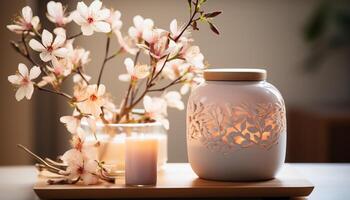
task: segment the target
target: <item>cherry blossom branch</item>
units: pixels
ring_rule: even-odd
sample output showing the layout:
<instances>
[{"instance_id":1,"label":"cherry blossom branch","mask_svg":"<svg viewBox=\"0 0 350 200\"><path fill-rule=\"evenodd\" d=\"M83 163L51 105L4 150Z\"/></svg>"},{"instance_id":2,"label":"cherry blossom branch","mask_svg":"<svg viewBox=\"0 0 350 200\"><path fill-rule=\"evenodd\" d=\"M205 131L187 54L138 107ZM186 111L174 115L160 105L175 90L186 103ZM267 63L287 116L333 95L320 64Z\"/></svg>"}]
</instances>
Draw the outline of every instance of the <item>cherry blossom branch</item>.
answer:
<instances>
[{"instance_id":1,"label":"cherry blossom branch","mask_svg":"<svg viewBox=\"0 0 350 200\"><path fill-rule=\"evenodd\" d=\"M130 94L134 88L133 86L134 82L133 81L131 77L128 88L126 95L123 99L124 99L124 101L120 110L120 115L118 116L118 120L122 120L121 119L124 115L125 108L129 105L128 104ZM141 51L138 51L135 56L134 59L134 64L136 65L137 62ZM127 117L129 116L128 113L126 113ZM131 101L130 103L132 103Z\"/></svg>"},{"instance_id":2,"label":"cherry blossom branch","mask_svg":"<svg viewBox=\"0 0 350 200\"><path fill-rule=\"evenodd\" d=\"M56 91L41 87L40 87L37 85L34 86L39 90L55 94L62 96L70 100L70 101L73 100L73 97L63 92Z\"/></svg>"},{"instance_id":3,"label":"cherry blossom branch","mask_svg":"<svg viewBox=\"0 0 350 200\"><path fill-rule=\"evenodd\" d=\"M108 59L108 55L110 43L110 36L107 36L106 47L105 52L105 56L100 70L97 83L97 88L100 84L101 80L105 65L108 60L106 59Z\"/></svg>"},{"instance_id":4,"label":"cherry blossom branch","mask_svg":"<svg viewBox=\"0 0 350 200\"><path fill-rule=\"evenodd\" d=\"M52 172L59 174L59 171L60 173L61 169L55 167L46 162L46 161L39 156L34 153L24 146L20 144L17 144L18 147L22 149L30 155L36 160L47 168L44 169L48 169Z\"/></svg>"},{"instance_id":5,"label":"cherry blossom branch","mask_svg":"<svg viewBox=\"0 0 350 200\"><path fill-rule=\"evenodd\" d=\"M48 74L45 68L34 61L34 60L31 56L29 52L29 50L26 39L28 35L28 33L24 33L23 31L21 39L21 43L23 43L24 51L24 52L19 48L17 43L16 42L12 42L13 47L17 50L17 52L27 59L29 61L34 65L40 67L41 71L42 70L47 76Z\"/></svg>"},{"instance_id":6,"label":"cherry blossom branch","mask_svg":"<svg viewBox=\"0 0 350 200\"><path fill-rule=\"evenodd\" d=\"M73 35L67 38L67 40L69 40L80 36L84 33L81 32L80 33Z\"/></svg>"},{"instance_id":7,"label":"cherry blossom branch","mask_svg":"<svg viewBox=\"0 0 350 200\"><path fill-rule=\"evenodd\" d=\"M194 11L190 19L186 25L180 33L174 40L176 42L177 42L187 29L191 24L192 23L194 18L198 12L199 9L198 8L199 0L196 0Z\"/></svg>"},{"instance_id":8,"label":"cherry blossom branch","mask_svg":"<svg viewBox=\"0 0 350 200\"><path fill-rule=\"evenodd\" d=\"M166 64L169 60L168 59L170 55L170 52L166 57L166 58L161 68L153 78L152 78L150 82L154 82L152 81L156 80L156 78L160 75Z\"/></svg>"},{"instance_id":9,"label":"cherry blossom branch","mask_svg":"<svg viewBox=\"0 0 350 200\"><path fill-rule=\"evenodd\" d=\"M178 84L182 82L181 79L182 79L184 75L180 76L176 79L171 82L165 86L157 89L149 89L148 92L150 92L163 91L172 86Z\"/></svg>"},{"instance_id":10,"label":"cherry blossom branch","mask_svg":"<svg viewBox=\"0 0 350 200\"><path fill-rule=\"evenodd\" d=\"M82 73L81 71L81 67L78 67L76 71L81 77L85 82L87 84L89 84L89 82Z\"/></svg>"}]
</instances>

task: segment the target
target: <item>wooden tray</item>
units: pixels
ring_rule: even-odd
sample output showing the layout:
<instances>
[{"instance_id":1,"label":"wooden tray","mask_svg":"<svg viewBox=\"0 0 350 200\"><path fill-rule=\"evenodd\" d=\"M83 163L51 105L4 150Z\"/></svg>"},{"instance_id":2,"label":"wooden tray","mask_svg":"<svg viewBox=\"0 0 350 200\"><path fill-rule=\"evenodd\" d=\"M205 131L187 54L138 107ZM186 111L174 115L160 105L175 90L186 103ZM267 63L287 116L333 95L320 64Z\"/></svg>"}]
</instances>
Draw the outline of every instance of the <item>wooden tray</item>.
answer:
<instances>
[{"instance_id":1,"label":"wooden tray","mask_svg":"<svg viewBox=\"0 0 350 200\"><path fill-rule=\"evenodd\" d=\"M305 179L289 165L285 164L275 179L267 181L255 182L221 182L199 179L192 170L189 164L168 164L163 171L159 172L158 177L157 185L148 187L137 187L125 186L124 181L124 177L120 177L116 180L116 184L102 183L96 186L70 185L47 185L45 178L39 178L37 183L34 187L34 191L40 198L47 199L93 199L140 198L191 198L224 197L287 197L308 196L312 191L314 187L309 181Z\"/></svg>"}]
</instances>

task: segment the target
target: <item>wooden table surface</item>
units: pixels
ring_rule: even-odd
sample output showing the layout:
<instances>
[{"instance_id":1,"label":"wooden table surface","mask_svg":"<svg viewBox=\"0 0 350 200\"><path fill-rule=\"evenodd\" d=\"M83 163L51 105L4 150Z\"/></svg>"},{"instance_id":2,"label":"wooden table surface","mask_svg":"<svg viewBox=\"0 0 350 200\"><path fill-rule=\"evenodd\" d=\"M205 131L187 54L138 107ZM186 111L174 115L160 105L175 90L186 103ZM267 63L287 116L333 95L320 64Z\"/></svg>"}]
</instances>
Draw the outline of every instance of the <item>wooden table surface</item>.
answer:
<instances>
[{"instance_id":1,"label":"wooden table surface","mask_svg":"<svg viewBox=\"0 0 350 200\"><path fill-rule=\"evenodd\" d=\"M316 200L328 199L337 200L350 199L350 164L291 164L296 169L315 185L315 189L307 199ZM15 200L38 199L32 189L33 186L36 181L36 169L32 166L10 166L8 167L0 167L0 199L9 200Z\"/></svg>"}]
</instances>

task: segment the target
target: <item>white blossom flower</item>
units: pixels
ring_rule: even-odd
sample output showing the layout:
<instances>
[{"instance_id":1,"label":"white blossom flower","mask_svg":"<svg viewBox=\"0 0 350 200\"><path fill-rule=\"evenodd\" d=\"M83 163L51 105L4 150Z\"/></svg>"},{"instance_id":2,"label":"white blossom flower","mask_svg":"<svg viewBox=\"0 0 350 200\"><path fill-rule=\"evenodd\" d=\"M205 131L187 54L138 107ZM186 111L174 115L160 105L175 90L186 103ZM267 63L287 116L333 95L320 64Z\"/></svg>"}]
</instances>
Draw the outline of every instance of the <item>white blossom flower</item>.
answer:
<instances>
[{"instance_id":1,"label":"white blossom flower","mask_svg":"<svg viewBox=\"0 0 350 200\"><path fill-rule=\"evenodd\" d=\"M60 35L64 37L65 39L66 37L66 29L65 29L61 27L58 27L54 29L53 32L54 33L57 35Z\"/></svg>"},{"instance_id":2,"label":"white blossom flower","mask_svg":"<svg viewBox=\"0 0 350 200\"><path fill-rule=\"evenodd\" d=\"M121 29L123 23L122 22L120 19L121 17L121 12L117 10L114 11L112 8L110 11L110 15L108 19L106 21L110 24L111 28L111 29L113 32L117 31Z\"/></svg>"},{"instance_id":3,"label":"white blossom flower","mask_svg":"<svg viewBox=\"0 0 350 200\"><path fill-rule=\"evenodd\" d=\"M179 110L183 110L184 108L184 103L182 102L180 93L176 91L171 91L166 93L165 92L164 98L167 103L167 106L179 109Z\"/></svg>"},{"instance_id":4,"label":"white blossom flower","mask_svg":"<svg viewBox=\"0 0 350 200\"><path fill-rule=\"evenodd\" d=\"M124 61L128 74L123 74L119 75L119 80L124 81L136 80L145 78L149 75L150 71L150 66L146 65L147 64L141 65L137 64L136 66L131 58L126 58Z\"/></svg>"},{"instance_id":5,"label":"white blossom flower","mask_svg":"<svg viewBox=\"0 0 350 200\"><path fill-rule=\"evenodd\" d=\"M169 32L166 31L162 29L154 29L152 30L145 30L143 33L143 38L148 44L148 46L144 45L138 45L144 49L145 49L146 53L157 59L161 59L170 54L170 58L174 56L178 53L179 49L177 44L172 40L170 40L169 36Z\"/></svg>"},{"instance_id":6,"label":"white blossom flower","mask_svg":"<svg viewBox=\"0 0 350 200\"><path fill-rule=\"evenodd\" d=\"M177 38L182 31L184 27L185 26L178 27L178 24L176 19L173 19L170 24L170 33L172 34L170 34L173 39ZM189 37L190 35L191 34L189 30L185 30L183 34L182 34L180 39Z\"/></svg>"},{"instance_id":7,"label":"white blossom flower","mask_svg":"<svg viewBox=\"0 0 350 200\"><path fill-rule=\"evenodd\" d=\"M173 59L175 60L168 61L165 65L162 71L162 75L167 78L171 80L174 80L180 76L186 73L186 72L190 66L190 64L185 61L181 59ZM157 65L157 69L160 69L164 63L164 61L162 62L158 62Z\"/></svg>"},{"instance_id":8,"label":"white blossom flower","mask_svg":"<svg viewBox=\"0 0 350 200\"><path fill-rule=\"evenodd\" d=\"M182 54L183 58L189 63L195 67L201 69L205 68L204 67L204 63L203 62L204 58L203 53L202 55L198 46L189 46L188 48L184 48L184 52Z\"/></svg>"},{"instance_id":9,"label":"white blossom flower","mask_svg":"<svg viewBox=\"0 0 350 200\"><path fill-rule=\"evenodd\" d=\"M47 17L51 22L55 23L59 26L63 26L68 23L72 20L70 16L68 16L65 12L65 10L60 2L57 2L51 1L47 3Z\"/></svg>"},{"instance_id":10,"label":"white blossom flower","mask_svg":"<svg viewBox=\"0 0 350 200\"><path fill-rule=\"evenodd\" d=\"M17 86L18 86L18 89L15 95L17 101L21 100L25 97L29 100L32 96L34 89L34 84L31 80L35 79L40 75L41 71L39 67L34 66L30 69L30 73L27 67L25 64L21 63L18 66L18 70L17 74L8 76L8 81Z\"/></svg>"},{"instance_id":11,"label":"white blossom flower","mask_svg":"<svg viewBox=\"0 0 350 200\"><path fill-rule=\"evenodd\" d=\"M144 107L145 111L145 116L149 117L161 123L165 127L163 128L169 129L169 121L165 118L167 115L167 102L163 99L165 98L155 97L151 97L146 95L143 100Z\"/></svg>"},{"instance_id":12,"label":"white blossom flower","mask_svg":"<svg viewBox=\"0 0 350 200\"><path fill-rule=\"evenodd\" d=\"M77 133L78 128L80 127L81 121L81 117L78 115L74 115L72 116L63 116L60 118L60 122L64 123L68 131L73 134Z\"/></svg>"},{"instance_id":13,"label":"white blossom flower","mask_svg":"<svg viewBox=\"0 0 350 200\"><path fill-rule=\"evenodd\" d=\"M40 21L38 16L34 16L33 18L33 13L31 8L29 6L25 6L22 10L21 16L19 16L14 20L14 24L8 25L7 26L8 29L18 34L22 34L23 32L28 31L38 30L40 25L39 24Z\"/></svg>"},{"instance_id":14,"label":"white blossom flower","mask_svg":"<svg viewBox=\"0 0 350 200\"><path fill-rule=\"evenodd\" d=\"M85 99L82 101L77 103L79 110L85 114L90 114L94 116L95 117L99 117L99 116L102 112L101 108L105 103L104 97L103 97L105 93L105 86L101 83L98 88L96 84L92 85L88 85L86 89L85 94L81 94L84 96L80 98Z\"/></svg>"},{"instance_id":15,"label":"white blossom flower","mask_svg":"<svg viewBox=\"0 0 350 200\"><path fill-rule=\"evenodd\" d=\"M54 73L57 77L63 76L64 77L68 76L72 71L73 67L73 64L67 59L66 58L58 60L56 57L53 57L51 61L52 63L52 67L48 66L47 67L50 71Z\"/></svg>"},{"instance_id":16,"label":"white blossom flower","mask_svg":"<svg viewBox=\"0 0 350 200\"><path fill-rule=\"evenodd\" d=\"M111 31L111 25L105 21L110 17L110 10L105 8L101 9L102 7L102 2L98 0L94 0L90 5L89 7L83 2L79 2L77 5L77 9L76 11L72 13L72 17L75 22L79 25L81 26L81 30L84 36L85 35L91 35L95 32L93 31L107 33Z\"/></svg>"},{"instance_id":17,"label":"white blossom flower","mask_svg":"<svg viewBox=\"0 0 350 200\"><path fill-rule=\"evenodd\" d=\"M82 48L77 48L73 50L68 56L71 61L74 65L76 67L82 67L86 65L86 64L90 62L90 51L88 51Z\"/></svg>"},{"instance_id":18,"label":"white blossom flower","mask_svg":"<svg viewBox=\"0 0 350 200\"><path fill-rule=\"evenodd\" d=\"M65 36L61 35L62 34L57 35L55 39L53 39L53 34L46 30L43 30L42 37L42 43L38 42L37 40L33 39L30 40L29 45L33 50L40 52L40 58L45 62L51 61L53 57L62 57L60 58L66 57L67 53L67 49L62 47L64 44L66 40Z\"/></svg>"},{"instance_id":19,"label":"white blossom flower","mask_svg":"<svg viewBox=\"0 0 350 200\"><path fill-rule=\"evenodd\" d=\"M37 83L37 86L42 87L47 86L45 85L50 84L54 86L57 84L57 80L56 76L52 73L48 74L50 75L44 76L43 76L41 81Z\"/></svg>"},{"instance_id":20,"label":"white blossom flower","mask_svg":"<svg viewBox=\"0 0 350 200\"><path fill-rule=\"evenodd\" d=\"M65 152L61 158L63 162L67 165L67 170L63 173L68 174L69 179L76 179L78 178L82 180L85 185L88 185L97 184L100 178L96 175L98 170L98 166L97 162L93 159L86 159L84 153L75 148L74 148ZM89 148L93 148L95 147L91 147Z\"/></svg>"},{"instance_id":21,"label":"white blossom flower","mask_svg":"<svg viewBox=\"0 0 350 200\"><path fill-rule=\"evenodd\" d=\"M128 31L130 37L134 39L135 41L139 41L142 37L145 30L152 30L154 25L154 24L153 20L149 19L150 18L144 19L142 16L138 15L133 18L133 20L134 26L131 26Z\"/></svg>"},{"instance_id":22,"label":"white blossom flower","mask_svg":"<svg viewBox=\"0 0 350 200\"><path fill-rule=\"evenodd\" d=\"M194 89L199 85L204 82L204 78L200 76L196 76L192 73L187 73L183 78L187 80L185 82L180 89L180 93L183 95L187 94L189 91Z\"/></svg>"}]
</instances>

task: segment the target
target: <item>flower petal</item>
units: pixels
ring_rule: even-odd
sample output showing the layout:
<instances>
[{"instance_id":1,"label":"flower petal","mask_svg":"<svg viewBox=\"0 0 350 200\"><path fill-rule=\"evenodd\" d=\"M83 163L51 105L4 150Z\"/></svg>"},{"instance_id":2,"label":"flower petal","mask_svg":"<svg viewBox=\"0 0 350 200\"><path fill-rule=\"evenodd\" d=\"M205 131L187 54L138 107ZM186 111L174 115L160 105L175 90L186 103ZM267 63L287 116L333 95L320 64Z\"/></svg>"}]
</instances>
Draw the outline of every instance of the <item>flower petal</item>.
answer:
<instances>
[{"instance_id":1,"label":"flower petal","mask_svg":"<svg viewBox=\"0 0 350 200\"><path fill-rule=\"evenodd\" d=\"M34 89L34 87L32 83L31 83L27 85L26 88L26 95L25 95L28 100L30 100L32 96Z\"/></svg>"},{"instance_id":2,"label":"flower petal","mask_svg":"<svg viewBox=\"0 0 350 200\"><path fill-rule=\"evenodd\" d=\"M80 176L83 181L83 184L86 185L92 185L97 184L99 180L98 177L90 173L84 173Z\"/></svg>"},{"instance_id":3,"label":"flower petal","mask_svg":"<svg viewBox=\"0 0 350 200\"><path fill-rule=\"evenodd\" d=\"M40 20L38 16L34 16L31 21L31 23L33 27L33 28L37 30L39 25Z\"/></svg>"},{"instance_id":4,"label":"flower petal","mask_svg":"<svg viewBox=\"0 0 350 200\"><path fill-rule=\"evenodd\" d=\"M19 85L22 79L23 78L18 75L11 75L9 76L8 77L8 81L13 84Z\"/></svg>"},{"instance_id":5,"label":"flower petal","mask_svg":"<svg viewBox=\"0 0 350 200\"><path fill-rule=\"evenodd\" d=\"M110 10L108 9L103 9L99 11L98 11L95 16L95 18L94 16L95 20L99 21L102 20L107 20L110 16Z\"/></svg>"},{"instance_id":6,"label":"flower petal","mask_svg":"<svg viewBox=\"0 0 350 200\"><path fill-rule=\"evenodd\" d=\"M74 20L74 22L78 24L78 25L82 25L82 24L86 23L86 19L82 17L80 13L78 11L74 11L70 14L70 18Z\"/></svg>"},{"instance_id":7,"label":"flower petal","mask_svg":"<svg viewBox=\"0 0 350 200\"><path fill-rule=\"evenodd\" d=\"M131 58L127 58L124 60L124 64L126 67L127 71L130 75L134 74L134 63L132 59Z\"/></svg>"},{"instance_id":8,"label":"flower petal","mask_svg":"<svg viewBox=\"0 0 350 200\"><path fill-rule=\"evenodd\" d=\"M52 45L54 47L52 48L57 48L63 46L64 43L66 39L65 34L63 34L62 30L59 29L58 33L59 33L56 37Z\"/></svg>"},{"instance_id":9,"label":"flower petal","mask_svg":"<svg viewBox=\"0 0 350 200\"><path fill-rule=\"evenodd\" d=\"M102 2L98 0L95 0L90 4L89 9L91 12L96 12L101 9L102 5Z\"/></svg>"},{"instance_id":10,"label":"flower petal","mask_svg":"<svg viewBox=\"0 0 350 200\"><path fill-rule=\"evenodd\" d=\"M60 48L55 50L51 53L55 56L60 57L62 58L67 57L68 51L68 49L64 48Z\"/></svg>"},{"instance_id":11,"label":"flower petal","mask_svg":"<svg viewBox=\"0 0 350 200\"><path fill-rule=\"evenodd\" d=\"M33 16L32 9L28 6L24 6L26 7L22 8L22 15L24 19L27 23L30 23L32 19L32 17Z\"/></svg>"},{"instance_id":12,"label":"flower petal","mask_svg":"<svg viewBox=\"0 0 350 200\"><path fill-rule=\"evenodd\" d=\"M88 24L84 24L81 26L81 30L83 34L84 35L89 36L93 34L94 30L92 26Z\"/></svg>"},{"instance_id":13,"label":"flower petal","mask_svg":"<svg viewBox=\"0 0 350 200\"><path fill-rule=\"evenodd\" d=\"M143 29L152 29L154 25L154 24L153 20L149 19L145 19L143 23Z\"/></svg>"},{"instance_id":14,"label":"flower petal","mask_svg":"<svg viewBox=\"0 0 350 200\"><path fill-rule=\"evenodd\" d=\"M98 88L97 95L100 96L104 95L104 94L106 90L105 86L102 84L100 84Z\"/></svg>"},{"instance_id":15,"label":"flower petal","mask_svg":"<svg viewBox=\"0 0 350 200\"><path fill-rule=\"evenodd\" d=\"M43 60L45 62L47 62L51 60L52 58L52 57L51 53L50 53L46 51L43 52L39 54L39 55L42 61Z\"/></svg>"},{"instance_id":16,"label":"flower petal","mask_svg":"<svg viewBox=\"0 0 350 200\"><path fill-rule=\"evenodd\" d=\"M28 77L28 69L26 65L22 63L19 63L18 68L19 73L24 77Z\"/></svg>"},{"instance_id":17,"label":"flower petal","mask_svg":"<svg viewBox=\"0 0 350 200\"><path fill-rule=\"evenodd\" d=\"M53 36L52 33L51 33L45 29L44 29L42 33L42 42L45 47L47 47L51 46L53 40Z\"/></svg>"},{"instance_id":18,"label":"flower petal","mask_svg":"<svg viewBox=\"0 0 350 200\"><path fill-rule=\"evenodd\" d=\"M16 100L19 101L23 99L26 95L26 87L19 87L15 95Z\"/></svg>"},{"instance_id":19,"label":"flower petal","mask_svg":"<svg viewBox=\"0 0 350 200\"><path fill-rule=\"evenodd\" d=\"M107 33L111 31L111 29L110 24L106 22L98 21L99 22L95 22L94 25L94 30L97 32L102 32Z\"/></svg>"},{"instance_id":20,"label":"flower petal","mask_svg":"<svg viewBox=\"0 0 350 200\"><path fill-rule=\"evenodd\" d=\"M131 80L131 76L128 74L120 74L118 77L119 80L125 82L129 82Z\"/></svg>"},{"instance_id":21,"label":"flower petal","mask_svg":"<svg viewBox=\"0 0 350 200\"><path fill-rule=\"evenodd\" d=\"M170 24L170 30L173 35L176 35L177 33L177 20L175 19L173 19Z\"/></svg>"},{"instance_id":22,"label":"flower petal","mask_svg":"<svg viewBox=\"0 0 350 200\"><path fill-rule=\"evenodd\" d=\"M137 31L135 27L131 27L128 29L128 33L131 38L136 38L137 36Z\"/></svg>"},{"instance_id":23,"label":"flower petal","mask_svg":"<svg viewBox=\"0 0 350 200\"><path fill-rule=\"evenodd\" d=\"M7 25L6 27L11 31L15 32L19 31L23 31L25 29L21 26L17 25L12 24L14 25Z\"/></svg>"},{"instance_id":24,"label":"flower petal","mask_svg":"<svg viewBox=\"0 0 350 200\"><path fill-rule=\"evenodd\" d=\"M29 45L33 50L41 52L46 50L46 49L41 43L34 39L31 39L29 43Z\"/></svg>"},{"instance_id":25,"label":"flower petal","mask_svg":"<svg viewBox=\"0 0 350 200\"><path fill-rule=\"evenodd\" d=\"M144 20L142 16L138 15L136 15L135 17L134 15L133 22L134 24L137 29L142 28L142 25Z\"/></svg>"},{"instance_id":26,"label":"flower petal","mask_svg":"<svg viewBox=\"0 0 350 200\"><path fill-rule=\"evenodd\" d=\"M37 78L40 74L41 72L40 68L36 66L35 66L31 68L29 75L30 80Z\"/></svg>"},{"instance_id":27,"label":"flower petal","mask_svg":"<svg viewBox=\"0 0 350 200\"><path fill-rule=\"evenodd\" d=\"M84 2L80 1L82 2L78 2L77 6L77 10L80 15L84 18L87 19L89 14L89 10L87 6Z\"/></svg>"}]
</instances>

